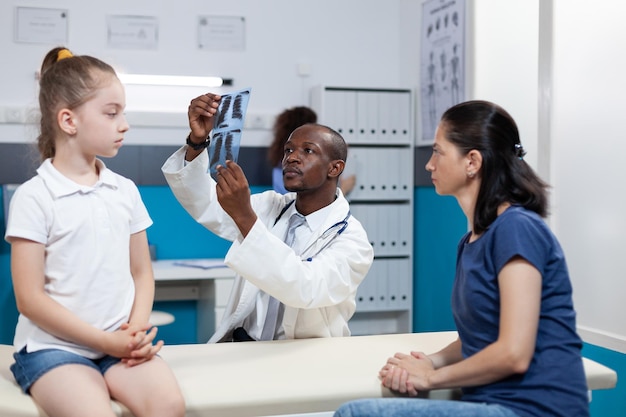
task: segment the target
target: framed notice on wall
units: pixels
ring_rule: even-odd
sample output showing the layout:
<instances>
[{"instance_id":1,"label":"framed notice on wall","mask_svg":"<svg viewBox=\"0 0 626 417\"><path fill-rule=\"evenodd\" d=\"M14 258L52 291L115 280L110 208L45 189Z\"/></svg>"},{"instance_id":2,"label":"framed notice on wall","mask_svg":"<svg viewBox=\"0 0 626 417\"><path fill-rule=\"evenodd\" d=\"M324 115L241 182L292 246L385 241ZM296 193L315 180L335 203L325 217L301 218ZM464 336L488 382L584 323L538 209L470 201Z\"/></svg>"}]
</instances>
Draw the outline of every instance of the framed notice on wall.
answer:
<instances>
[{"instance_id":1,"label":"framed notice on wall","mask_svg":"<svg viewBox=\"0 0 626 417\"><path fill-rule=\"evenodd\" d=\"M428 145L432 144L436 127L443 112L453 105L465 100L465 12L466 0L425 0L422 7L420 83L420 114L418 118L421 123L421 134L418 138L417 145Z\"/></svg>"},{"instance_id":2,"label":"framed notice on wall","mask_svg":"<svg viewBox=\"0 0 626 417\"><path fill-rule=\"evenodd\" d=\"M240 51L245 51L245 18L241 16L198 16L198 48L205 50Z\"/></svg>"},{"instance_id":3,"label":"framed notice on wall","mask_svg":"<svg viewBox=\"0 0 626 417\"><path fill-rule=\"evenodd\" d=\"M65 9L56 9L29 7L16 7L15 12L15 31L14 38L16 42L54 44L67 44L68 22L68 11Z\"/></svg>"},{"instance_id":4,"label":"framed notice on wall","mask_svg":"<svg viewBox=\"0 0 626 417\"><path fill-rule=\"evenodd\" d=\"M157 49L158 45L158 32L159 27L157 18L150 16L114 15L109 15L107 18L107 46L111 48L122 49L141 49L148 50Z\"/></svg>"}]
</instances>

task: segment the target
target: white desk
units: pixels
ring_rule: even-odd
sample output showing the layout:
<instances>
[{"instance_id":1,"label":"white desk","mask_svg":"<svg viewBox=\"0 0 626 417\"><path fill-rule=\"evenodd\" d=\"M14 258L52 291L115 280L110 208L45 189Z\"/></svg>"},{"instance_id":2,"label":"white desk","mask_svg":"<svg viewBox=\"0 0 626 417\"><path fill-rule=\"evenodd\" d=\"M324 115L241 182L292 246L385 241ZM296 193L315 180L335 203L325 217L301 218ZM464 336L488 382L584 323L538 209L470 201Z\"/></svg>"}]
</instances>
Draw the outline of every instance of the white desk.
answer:
<instances>
[{"instance_id":1,"label":"white desk","mask_svg":"<svg viewBox=\"0 0 626 417\"><path fill-rule=\"evenodd\" d=\"M233 278L234 272L227 267L217 267L217 265L223 265L223 259L216 258L214 259L185 259L157 260L152 262L155 280L158 281L168 281L172 282L179 281L209 280L219 278ZM195 265L193 266L186 266L181 264ZM200 266L206 266L205 268Z\"/></svg>"},{"instance_id":2,"label":"white desk","mask_svg":"<svg viewBox=\"0 0 626 417\"><path fill-rule=\"evenodd\" d=\"M152 263L155 280L155 301L168 301L193 300L197 302L197 341L201 343L207 342L214 332L217 320L221 319L221 314L228 298L235 273L227 267L202 268L198 266L223 265L223 259L181 259L179 260L157 260ZM185 266L179 263L186 263L197 266Z\"/></svg>"},{"instance_id":3,"label":"white desk","mask_svg":"<svg viewBox=\"0 0 626 417\"><path fill-rule=\"evenodd\" d=\"M392 396L390 391L382 387L377 375L387 358L397 352L419 350L430 353L440 349L456 338L456 331L315 339L287 340L264 342L176 345L164 346L160 353L175 373L186 401L187 416L245 417L327 412L335 410L343 402L358 398ZM30 397L21 393L8 368L12 361L13 346L0 345L0 417L26 417L43 416ZM615 388L617 377L616 372L596 362L585 359L584 364L587 383L590 390ZM429 398L450 398L454 393L448 389L430 392ZM131 416L119 404L113 403L118 415Z\"/></svg>"}]
</instances>

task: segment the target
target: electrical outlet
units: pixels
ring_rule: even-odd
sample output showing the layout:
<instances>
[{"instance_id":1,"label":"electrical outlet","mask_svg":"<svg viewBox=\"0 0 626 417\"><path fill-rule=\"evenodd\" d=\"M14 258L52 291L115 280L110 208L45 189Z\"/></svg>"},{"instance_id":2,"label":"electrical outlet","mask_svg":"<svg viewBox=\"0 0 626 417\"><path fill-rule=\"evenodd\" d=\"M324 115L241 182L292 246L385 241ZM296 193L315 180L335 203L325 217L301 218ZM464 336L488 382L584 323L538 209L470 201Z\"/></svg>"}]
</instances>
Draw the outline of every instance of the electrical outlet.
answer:
<instances>
[{"instance_id":1,"label":"electrical outlet","mask_svg":"<svg viewBox=\"0 0 626 417\"><path fill-rule=\"evenodd\" d=\"M274 119L272 115L260 113L248 113L245 118L244 128L254 130L269 130L273 128Z\"/></svg>"},{"instance_id":2,"label":"electrical outlet","mask_svg":"<svg viewBox=\"0 0 626 417\"><path fill-rule=\"evenodd\" d=\"M18 107L7 107L9 106L3 108L3 122L9 124L20 124L25 123L25 109Z\"/></svg>"}]
</instances>

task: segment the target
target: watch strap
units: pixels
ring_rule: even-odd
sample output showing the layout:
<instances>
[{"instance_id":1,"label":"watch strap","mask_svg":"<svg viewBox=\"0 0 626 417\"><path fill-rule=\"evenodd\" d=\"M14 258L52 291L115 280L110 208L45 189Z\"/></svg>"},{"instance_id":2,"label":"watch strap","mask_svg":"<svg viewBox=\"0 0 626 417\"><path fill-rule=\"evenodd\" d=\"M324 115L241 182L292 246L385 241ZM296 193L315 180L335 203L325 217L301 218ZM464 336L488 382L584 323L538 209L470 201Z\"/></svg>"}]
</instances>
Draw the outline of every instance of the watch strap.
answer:
<instances>
[{"instance_id":1,"label":"watch strap","mask_svg":"<svg viewBox=\"0 0 626 417\"><path fill-rule=\"evenodd\" d=\"M186 144L194 150L201 150L207 148L210 142L210 141L209 137L206 138L204 142L198 143L191 141L190 134L189 134L186 139Z\"/></svg>"}]
</instances>

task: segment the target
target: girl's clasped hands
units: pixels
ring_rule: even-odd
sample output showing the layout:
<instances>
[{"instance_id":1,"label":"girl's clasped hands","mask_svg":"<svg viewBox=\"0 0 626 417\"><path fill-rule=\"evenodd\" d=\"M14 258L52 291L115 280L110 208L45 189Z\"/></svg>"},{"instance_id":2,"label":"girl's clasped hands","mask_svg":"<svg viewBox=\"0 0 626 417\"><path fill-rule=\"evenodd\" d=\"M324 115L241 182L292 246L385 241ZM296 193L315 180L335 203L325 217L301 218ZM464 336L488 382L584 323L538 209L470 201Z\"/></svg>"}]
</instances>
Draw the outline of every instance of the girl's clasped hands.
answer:
<instances>
[{"instance_id":1,"label":"girl's clasped hands","mask_svg":"<svg viewBox=\"0 0 626 417\"><path fill-rule=\"evenodd\" d=\"M148 361L154 357L160 350L164 343L162 340L153 345L158 329L150 324L146 324L141 326L135 324L125 323L117 331L113 332L107 333L107 340L104 351L109 354L116 357L122 358L122 362L129 366L134 366Z\"/></svg>"}]
</instances>

